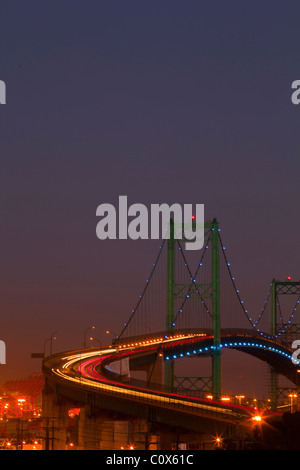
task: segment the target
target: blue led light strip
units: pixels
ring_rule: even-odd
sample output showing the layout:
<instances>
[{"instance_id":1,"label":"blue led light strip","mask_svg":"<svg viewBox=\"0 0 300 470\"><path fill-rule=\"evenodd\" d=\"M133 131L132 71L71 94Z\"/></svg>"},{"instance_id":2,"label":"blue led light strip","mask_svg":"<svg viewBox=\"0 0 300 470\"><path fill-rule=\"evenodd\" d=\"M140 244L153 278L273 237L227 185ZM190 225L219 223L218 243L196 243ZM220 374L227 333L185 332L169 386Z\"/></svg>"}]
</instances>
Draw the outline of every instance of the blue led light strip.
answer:
<instances>
[{"instance_id":1,"label":"blue led light strip","mask_svg":"<svg viewBox=\"0 0 300 470\"><path fill-rule=\"evenodd\" d=\"M254 342L227 342L220 345L221 348L225 347L232 347L232 348L236 347L240 348L241 347L252 347L261 348L265 350L272 351L286 357L291 360L295 359L289 354L281 350L280 349ZM207 351L215 349L215 346L206 347L197 349L193 349L192 353L197 354L206 353ZM191 355L191 352L187 352L185 353L181 353L170 356L166 356L165 359L168 360L176 359Z\"/></svg>"}]
</instances>

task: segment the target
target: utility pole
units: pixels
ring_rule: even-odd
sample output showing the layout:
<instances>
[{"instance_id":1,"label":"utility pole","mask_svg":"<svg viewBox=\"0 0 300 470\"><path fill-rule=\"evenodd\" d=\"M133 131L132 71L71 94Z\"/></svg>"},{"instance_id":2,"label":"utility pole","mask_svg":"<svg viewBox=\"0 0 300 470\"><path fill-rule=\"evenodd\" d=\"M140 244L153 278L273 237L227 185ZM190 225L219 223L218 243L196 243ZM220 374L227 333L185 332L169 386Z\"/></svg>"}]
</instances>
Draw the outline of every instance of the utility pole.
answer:
<instances>
[{"instance_id":1,"label":"utility pole","mask_svg":"<svg viewBox=\"0 0 300 470\"><path fill-rule=\"evenodd\" d=\"M49 418L46 418L46 429L45 446L45 450L49 450Z\"/></svg>"}]
</instances>

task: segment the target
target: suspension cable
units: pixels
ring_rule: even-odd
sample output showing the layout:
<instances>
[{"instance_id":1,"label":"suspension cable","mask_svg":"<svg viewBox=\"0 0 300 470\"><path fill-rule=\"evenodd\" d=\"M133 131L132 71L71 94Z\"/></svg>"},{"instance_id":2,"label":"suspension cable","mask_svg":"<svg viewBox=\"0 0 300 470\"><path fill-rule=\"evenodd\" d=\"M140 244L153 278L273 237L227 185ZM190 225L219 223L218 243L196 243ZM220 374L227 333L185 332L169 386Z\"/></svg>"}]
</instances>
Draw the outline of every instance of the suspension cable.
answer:
<instances>
[{"instance_id":1,"label":"suspension cable","mask_svg":"<svg viewBox=\"0 0 300 470\"><path fill-rule=\"evenodd\" d=\"M163 250L164 242L165 244L165 239L164 239L162 244L160 247L159 252L156 259L149 277L146 282L146 284L141 295L140 294L139 299L128 320L125 324L120 334L117 338L119 340L126 330L128 326L131 322L140 305L147 290L149 286L160 257Z\"/></svg>"},{"instance_id":2,"label":"suspension cable","mask_svg":"<svg viewBox=\"0 0 300 470\"><path fill-rule=\"evenodd\" d=\"M259 331L256 327L265 311L270 295L270 291L268 292L266 301L265 302L261 312L256 322L254 324L248 314L248 310L245 308L244 303L239 294L239 291L235 283L235 279L232 274L230 267L230 262L229 264L228 259L225 253L225 249L221 238L220 233L218 233L220 245L221 245L222 251L230 277L237 297L239 301L241 307L247 319L253 328Z\"/></svg>"}]
</instances>

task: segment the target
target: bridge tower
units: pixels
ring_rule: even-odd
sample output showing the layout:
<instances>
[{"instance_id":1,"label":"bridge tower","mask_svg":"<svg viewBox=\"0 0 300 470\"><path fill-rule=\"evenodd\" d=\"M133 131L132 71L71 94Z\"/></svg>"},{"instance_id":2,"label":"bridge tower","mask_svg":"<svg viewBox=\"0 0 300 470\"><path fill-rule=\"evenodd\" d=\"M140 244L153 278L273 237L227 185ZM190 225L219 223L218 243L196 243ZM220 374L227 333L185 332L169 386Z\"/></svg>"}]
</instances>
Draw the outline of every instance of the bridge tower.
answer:
<instances>
[{"instance_id":1,"label":"bridge tower","mask_svg":"<svg viewBox=\"0 0 300 470\"><path fill-rule=\"evenodd\" d=\"M290 321L284 322L282 318L280 323L278 320L278 315L279 295L293 295L300 299L300 282L296 282L289 279L285 281L278 281L273 278L271 286L271 335L274 336L280 337L280 342L284 345L290 348L292 346L292 342L300 337L300 324ZM271 367L270 376L271 381L270 386L272 409L277 410L278 399L279 397L286 398L291 390L285 387L279 387L278 382L278 374Z\"/></svg>"},{"instance_id":2,"label":"bridge tower","mask_svg":"<svg viewBox=\"0 0 300 470\"><path fill-rule=\"evenodd\" d=\"M211 392L215 398L220 398L222 385L221 374L221 356L220 307L220 280L219 257L219 238L218 234L219 228L219 222L214 218L213 221L204 223L205 236L209 232L211 232L209 239L212 251L211 262L211 281L207 284L194 284L197 291L202 293L211 298L212 312L212 329L214 340L214 348L212 354L212 378L211 376L212 385ZM170 223L170 231L169 238L167 242L167 268L166 291L166 330L171 333L174 328L174 322L175 314L174 309L175 303L175 299L182 295L183 290L183 286L176 284L175 275L175 247L174 222L171 218ZM167 361L165 365L165 385L171 388L174 386L174 361ZM184 287L188 288L191 286L187 285Z\"/></svg>"},{"instance_id":3,"label":"bridge tower","mask_svg":"<svg viewBox=\"0 0 300 470\"><path fill-rule=\"evenodd\" d=\"M174 328L175 310L174 312L175 300L175 245L174 224L174 220L171 218L169 226L169 238L167 241L167 267L166 290L166 331L172 332ZM174 384L174 361L167 361L165 364L165 385L168 387L173 388Z\"/></svg>"}]
</instances>

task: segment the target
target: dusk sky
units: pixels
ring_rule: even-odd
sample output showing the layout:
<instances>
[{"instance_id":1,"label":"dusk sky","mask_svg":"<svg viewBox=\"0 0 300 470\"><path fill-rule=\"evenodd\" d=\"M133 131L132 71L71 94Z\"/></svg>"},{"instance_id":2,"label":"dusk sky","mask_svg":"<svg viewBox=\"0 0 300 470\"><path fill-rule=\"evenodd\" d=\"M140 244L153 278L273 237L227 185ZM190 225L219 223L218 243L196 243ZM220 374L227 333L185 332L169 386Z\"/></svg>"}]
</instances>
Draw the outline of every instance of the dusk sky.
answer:
<instances>
[{"instance_id":1,"label":"dusk sky","mask_svg":"<svg viewBox=\"0 0 300 470\"><path fill-rule=\"evenodd\" d=\"M0 318L0 339L6 343L7 363L0 366L0 384L9 379L26 377L40 368L40 360L30 358L31 352L42 352L45 340L58 330L53 352L82 347L85 328L95 324L95 335L104 345L108 340L105 330L119 332L141 293L157 252L158 241L100 240L96 237L96 209L101 202L117 205L119 195L127 195L129 204L139 202L149 207L154 203L205 204L205 219L217 218L239 288L254 319L258 316L272 277L283 280L289 275L295 280L300 280L299 155L300 106L291 103L292 82L300 78L299 49L300 32L299 23L300 6L298 1L223 1L205 2L193 0L138 1L134 0L94 1L2 1L0 5L0 79L6 83L6 105L0 105L1 209Z\"/></svg>"}]
</instances>

